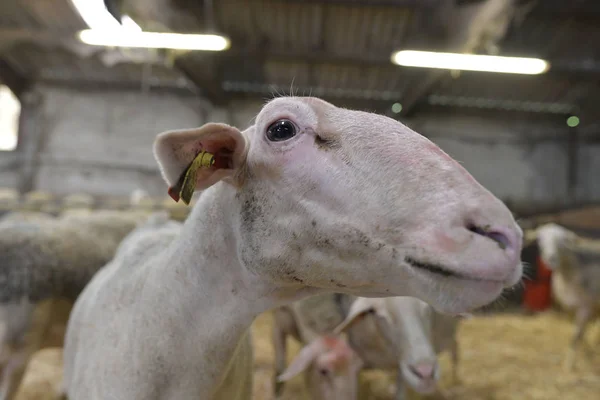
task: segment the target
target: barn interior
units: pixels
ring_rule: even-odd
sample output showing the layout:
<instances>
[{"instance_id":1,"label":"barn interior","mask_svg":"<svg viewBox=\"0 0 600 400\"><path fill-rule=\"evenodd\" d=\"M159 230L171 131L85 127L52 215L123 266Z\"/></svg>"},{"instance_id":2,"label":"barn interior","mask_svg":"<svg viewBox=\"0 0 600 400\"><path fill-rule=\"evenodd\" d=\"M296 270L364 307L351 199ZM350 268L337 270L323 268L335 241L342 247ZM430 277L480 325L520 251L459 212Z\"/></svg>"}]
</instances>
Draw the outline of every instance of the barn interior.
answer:
<instances>
[{"instance_id":1,"label":"barn interior","mask_svg":"<svg viewBox=\"0 0 600 400\"><path fill-rule=\"evenodd\" d=\"M551 284L552 275L541 259L538 243L532 235L542 224L555 223L591 241L600 240L600 16L600 2L593 0L34 0L4 0L0 2L0 213L39 212L57 216L66 211L94 212L100 209L168 210L173 219L184 221L192 207L172 201L151 149L157 134L168 130L197 127L209 122L222 122L245 130L268 100L284 96L314 96L341 107L377 113L399 121L434 142L508 206L524 231L523 261L526 278L496 302L460 321L458 381L452 379L449 354L440 354L441 376L437 393L426 395L409 390L409 398L484 400L521 399L597 399L600 392L600 319L592 317L577 348L575 365L566 369L564 361L576 332L577 310L557 305ZM15 400L51 400L62 378L62 343L66 324L53 326L42 349L33 354ZM281 397L274 397L274 351L271 339L272 313L261 314L252 326L254 346L254 374L253 399L310 399L301 375L288 382ZM448 67L439 60L428 66L399 65L402 50L538 60L545 66L537 70L491 71L504 60L494 59L479 71L474 60ZM361 373L359 399L395 399L395 371L374 370ZM197 39L198 48L188 49L184 35L168 43L166 33L212 35ZM302 346L289 338L288 363ZM600 252L590 276L600 283ZM600 313L600 287L589 300ZM126 41L143 32L158 33L154 38ZM63 323L71 308L64 307Z\"/></svg>"}]
</instances>

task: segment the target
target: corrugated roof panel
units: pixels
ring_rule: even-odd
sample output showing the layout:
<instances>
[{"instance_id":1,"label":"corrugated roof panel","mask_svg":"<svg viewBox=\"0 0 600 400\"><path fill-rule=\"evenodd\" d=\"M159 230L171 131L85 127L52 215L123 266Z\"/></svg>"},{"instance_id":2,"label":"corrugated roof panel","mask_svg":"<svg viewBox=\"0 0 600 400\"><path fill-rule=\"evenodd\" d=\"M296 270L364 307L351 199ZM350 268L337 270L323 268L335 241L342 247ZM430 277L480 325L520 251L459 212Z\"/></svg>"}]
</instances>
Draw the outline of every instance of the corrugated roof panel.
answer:
<instances>
[{"instance_id":1,"label":"corrugated roof panel","mask_svg":"<svg viewBox=\"0 0 600 400\"><path fill-rule=\"evenodd\" d=\"M248 54L238 57L224 58L223 79L260 85L275 83L287 88L294 81L294 87L319 87L349 96L374 96L381 99L398 96L423 80L430 70L398 67L386 62L392 52L402 46L413 22L413 10L401 7L373 7L352 5L350 0L345 4L329 4L284 0L221 0L214 2L218 28L234 39L232 52L247 50ZM584 5L598 7L597 0L545 0L545 4L564 8L564 13L534 13L506 39L502 46L502 52L549 57L585 66L587 61L600 58L600 16L594 20L596 14L569 13L569 8ZM591 67L586 74L569 71L537 77L463 72L460 78L434 88L434 92L441 95L546 102L571 102L591 104L598 96L597 78ZM144 70L141 65L118 65L112 68L106 67L95 57L81 59L58 47L42 47L22 43L3 56L19 72L31 77L58 74L66 78L110 81L127 80L138 82ZM67 0L1 0L0 5L0 28L45 29L61 34L68 34L85 27ZM191 59L189 70L201 69L214 58L220 59L219 55L205 53ZM153 65L151 76L176 80L180 78L179 72ZM202 15L201 1L187 0L191 12L195 15ZM415 34L420 38L427 38L426 27ZM278 53L277 59L268 56L270 50ZM382 60L380 64L372 63L374 59ZM178 4L186 5L184 0L178 0ZM198 30L204 22L198 20Z\"/></svg>"}]
</instances>

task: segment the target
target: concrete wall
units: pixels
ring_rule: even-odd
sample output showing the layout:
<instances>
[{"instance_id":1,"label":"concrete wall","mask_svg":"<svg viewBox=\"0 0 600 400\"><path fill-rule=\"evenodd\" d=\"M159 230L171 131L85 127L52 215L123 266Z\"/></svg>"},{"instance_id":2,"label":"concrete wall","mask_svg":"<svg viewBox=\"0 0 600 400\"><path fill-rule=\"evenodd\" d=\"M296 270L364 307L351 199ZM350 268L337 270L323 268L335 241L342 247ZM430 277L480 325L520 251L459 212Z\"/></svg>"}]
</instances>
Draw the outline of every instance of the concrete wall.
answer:
<instances>
[{"instance_id":1,"label":"concrete wall","mask_svg":"<svg viewBox=\"0 0 600 400\"><path fill-rule=\"evenodd\" d=\"M0 152L0 187L17 187L18 177L17 169L18 165L18 156L13 152Z\"/></svg>"},{"instance_id":2,"label":"concrete wall","mask_svg":"<svg viewBox=\"0 0 600 400\"><path fill-rule=\"evenodd\" d=\"M519 209L553 208L568 205L572 200L568 195L568 146L566 140L567 128L561 118L551 122L539 120L535 121L525 118L518 120L507 118L474 116L438 113L434 115L421 114L414 120L407 122L412 128L426 135L462 164L478 180L496 195ZM597 175L600 170L600 144L580 143L578 157L576 187L574 201L581 203L600 201L600 180ZM558 141L556 136L563 137Z\"/></svg>"},{"instance_id":3,"label":"concrete wall","mask_svg":"<svg viewBox=\"0 0 600 400\"><path fill-rule=\"evenodd\" d=\"M171 95L165 95L118 92L83 93L63 90L49 89L44 91L44 138L34 186L39 189L60 193L80 191L98 194L124 195L139 186L145 188L150 192L156 194L162 189L151 149L154 138L162 130L199 126L203 121L203 110L200 102L190 99L181 99Z\"/></svg>"},{"instance_id":4,"label":"concrete wall","mask_svg":"<svg viewBox=\"0 0 600 400\"><path fill-rule=\"evenodd\" d=\"M160 176L152 152L152 144L156 134L169 129L196 127L213 118L225 122L246 124L253 116L243 112L237 112L234 118L228 110L213 109L205 102L189 96L185 97L172 94L113 91L85 91L43 86L36 89L42 94L40 110L41 117L37 123L40 134L33 181L33 188L60 194L85 192L97 195L127 195L136 188L143 188L153 195L166 195L166 187ZM33 140L32 133L28 131L20 144L19 152L0 154L0 165L9 164L14 165L15 157L22 161L25 157L23 149ZM17 186L20 171L13 170L0 174L0 186Z\"/></svg>"},{"instance_id":5,"label":"concrete wall","mask_svg":"<svg viewBox=\"0 0 600 400\"><path fill-rule=\"evenodd\" d=\"M207 121L227 122L245 129L251 122L263 101L235 103L226 109L213 109L207 103L191 97L182 97L170 94L106 91L87 92L49 87L40 87L43 94L40 150L33 180L35 188L57 193L86 192L97 194L127 195L134 189L140 187L155 195L164 195L166 188L159 175L151 150L152 143L157 133L169 129L199 126ZM495 194L520 209L564 205L567 201L567 143L541 138L530 140L534 132L557 131L557 125L539 122L518 121L488 117L437 113L422 114L406 123L430 138L463 164L478 180ZM580 152L577 200L584 202L595 200L600 202L600 179L596 179L594 171L600 171L600 146L583 145ZM17 175L2 172L0 176L0 186L13 186ZM9 161L10 155L0 154L0 166Z\"/></svg>"}]
</instances>

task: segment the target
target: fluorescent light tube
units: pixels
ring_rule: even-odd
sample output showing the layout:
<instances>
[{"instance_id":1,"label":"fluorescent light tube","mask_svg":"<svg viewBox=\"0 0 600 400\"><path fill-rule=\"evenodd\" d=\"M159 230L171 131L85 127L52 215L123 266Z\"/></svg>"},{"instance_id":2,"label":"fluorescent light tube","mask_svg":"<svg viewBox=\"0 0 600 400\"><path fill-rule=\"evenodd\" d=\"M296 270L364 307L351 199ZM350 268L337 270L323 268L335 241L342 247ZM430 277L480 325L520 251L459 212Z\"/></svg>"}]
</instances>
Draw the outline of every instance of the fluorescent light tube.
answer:
<instances>
[{"instance_id":1,"label":"fluorescent light tube","mask_svg":"<svg viewBox=\"0 0 600 400\"><path fill-rule=\"evenodd\" d=\"M141 32L142 28L132 19L128 16L127 15L123 15L122 20L122 28L125 29Z\"/></svg>"},{"instance_id":2,"label":"fluorescent light tube","mask_svg":"<svg viewBox=\"0 0 600 400\"><path fill-rule=\"evenodd\" d=\"M81 31L78 35L80 40L84 43L90 45L109 47L146 48L160 48L186 50L221 51L230 48L230 40L223 36L211 34L184 34L153 32L143 32L137 23L129 17L124 15L121 24L110 14L101 0L71 0L74 6L86 23L91 29Z\"/></svg>"},{"instance_id":3,"label":"fluorescent light tube","mask_svg":"<svg viewBox=\"0 0 600 400\"><path fill-rule=\"evenodd\" d=\"M228 38L219 35L205 34L185 34L135 31L125 30L121 29L103 30L90 29L79 32L79 39L84 43L90 45L113 47L144 48L163 48L168 49L191 50L220 51L225 50L230 47L230 42Z\"/></svg>"},{"instance_id":4,"label":"fluorescent light tube","mask_svg":"<svg viewBox=\"0 0 600 400\"><path fill-rule=\"evenodd\" d=\"M509 57L467 54L449 53L432 52L408 50L402 50L392 54L392 62L402 66L456 70L480 71L502 73L525 74L535 75L545 73L549 68L549 63L541 59L533 58Z\"/></svg>"},{"instance_id":5,"label":"fluorescent light tube","mask_svg":"<svg viewBox=\"0 0 600 400\"><path fill-rule=\"evenodd\" d=\"M102 0L70 0L82 18L89 27L93 29L100 29L104 30L117 29L122 29L122 25L108 12Z\"/></svg>"}]
</instances>

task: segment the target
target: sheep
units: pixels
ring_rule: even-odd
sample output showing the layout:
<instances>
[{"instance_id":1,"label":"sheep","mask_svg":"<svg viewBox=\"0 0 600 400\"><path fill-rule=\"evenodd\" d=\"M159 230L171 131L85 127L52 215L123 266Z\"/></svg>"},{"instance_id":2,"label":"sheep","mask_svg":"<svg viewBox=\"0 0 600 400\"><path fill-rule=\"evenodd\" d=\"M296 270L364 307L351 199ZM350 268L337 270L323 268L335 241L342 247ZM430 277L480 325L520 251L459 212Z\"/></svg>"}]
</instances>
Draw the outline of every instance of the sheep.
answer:
<instances>
[{"instance_id":1,"label":"sheep","mask_svg":"<svg viewBox=\"0 0 600 400\"><path fill-rule=\"evenodd\" d=\"M66 196L62 199L61 208L63 213L69 212L71 211L92 210L94 206L96 201L92 195L85 193L78 193Z\"/></svg>"},{"instance_id":2,"label":"sheep","mask_svg":"<svg viewBox=\"0 0 600 400\"><path fill-rule=\"evenodd\" d=\"M133 248L114 261L109 271L93 279L80 296L67 326L64 357L66 390L70 400L123 399L249 399L252 386L252 355L248 331L257 314L306 297L333 291L363 296L414 295L445 313L462 313L489 303L522 278L520 256L522 233L508 208L435 144L393 119L370 113L344 109L313 97L280 97L267 102L245 132L226 124L208 123L199 128L163 132L154 141L154 153L173 199L188 201L191 190L203 191L185 221L181 234L150 257L137 257Z\"/></svg>"},{"instance_id":3,"label":"sheep","mask_svg":"<svg viewBox=\"0 0 600 400\"><path fill-rule=\"evenodd\" d=\"M397 370L397 380L396 399L406 399L406 383L414 390L423 394L428 394L434 391L440 375L436 355L449 349L453 365L453 379L457 382L458 348L456 337L458 322L456 317L444 315L436 312L427 303L411 297L393 297L391 298L358 298L353 302L344 319L339 325L305 345L284 373L279 376L279 381L286 381L306 370L308 387L314 399L357 399L357 376L360 368ZM298 319L297 314L301 315L306 319L315 319L322 321L316 310L333 301L332 295L311 308L305 306L295 314L290 312L284 314L277 309L276 325L291 332L302 330L293 321ZM344 368L325 369L325 373L319 373L324 362L318 362L319 358L330 359L329 353L339 353L344 363L337 362ZM333 343L342 343L336 347L325 345L327 337L338 338L344 331L348 334L351 350L345 350L343 339L329 340ZM277 361L281 362L281 350L275 345ZM276 364L276 371L283 369Z\"/></svg>"},{"instance_id":4,"label":"sheep","mask_svg":"<svg viewBox=\"0 0 600 400\"><path fill-rule=\"evenodd\" d=\"M28 221L51 220L55 218L52 214L47 213L43 212L31 211L14 211L6 213L0 216L0 224L13 223L11 222Z\"/></svg>"},{"instance_id":5,"label":"sheep","mask_svg":"<svg viewBox=\"0 0 600 400\"><path fill-rule=\"evenodd\" d=\"M410 297L392 297L388 298L358 298L352 305L343 323L334 329L335 333L347 332L350 344L365 363L364 368L390 369L397 370L396 400L407 398L406 384L418 393L429 394L434 392L440 377L437 355L445 351L450 352L453 367L452 374L454 382L458 382L458 370L459 352L456 334L459 321L457 317L436 312L430 305L418 299Z\"/></svg>"},{"instance_id":6,"label":"sheep","mask_svg":"<svg viewBox=\"0 0 600 400\"><path fill-rule=\"evenodd\" d=\"M31 356L44 345L44 340L52 326L65 324L68 312L78 295L97 270L111 259L120 241L139 223L148 218L146 214L109 211L98 211L86 216L69 216L58 218L18 213L0 224L0 365L2 369L2 378L0 382L0 399L9 400L14 398ZM59 312L64 309L66 302L67 312Z\"/></svg>"},{"instance_id":7,"label":"sheep","mask_svg":"<svg viewBox=\"0 0 600 400\"><path fill-rule=\"evenodd\" d=\"M574 368L576 351L584 335L586 327L593 318L598 316L600 311L600 241L584 238L565 228L555 223L547 223L538 227L535 232L537 239L541 258L552 271L551 285L554 300L564 309L575 312L575 329L563 365L564 371L569 372Z\"/></svg>"},{"instance_id":8,"label":"sheep","mask_svg":"<svg viewBox=\"0 0 600 400\"><path fill-rule=\"evenodd\" d=\"M20 207L23 210L31 211L52 212L54 207L54 196L50 193L42 191L32 191L26 193L23 197L23 201L21 202Z\"/></svg>"},{"instance_id":9,"label":"sheep","mask_svg":"<svg viewBox=\"0 0 600 400\"><path fill-rule=\"evenodd\" d=\"M278 378L280 382L284 382L305 371L305 381L312 400L348 400L357 399L358 393L358 375L363 365L363 361L350 346L347 341L340 335L332 335L324 334L318 336L305 346L301 350L288 367Z\"/></svg>"},{"instance_id":10,"label":"sheep","mask_svg":"<svg viewBox=\"0 0 600 400\"><path fill-rule=\"evenodd\" d=\"M18 191L13 189L4 188L0 187L0 217L15 211L19 209L20 195Z\"/></svg>"},{"instance_id":11,"label":"sheep","mask_svg":"<svg viewBox=\"0 0 600 400\"><path fill-rule=\"evenodd\" d=\"M334 328L343 322L351 301L349 297L338 293L327 293L307 298L273 310L274 319L272 337L275 359L274 393L277 398L282 394L284 382L294 377L301 372L306 371L305 378L313 399L341 399L352 398L356 390L358 370L363 363L343 338L331 334ZM286 370L286 340L289 335L306 346L304 351L295 360Z\"/></svg>"}]
</instances>

